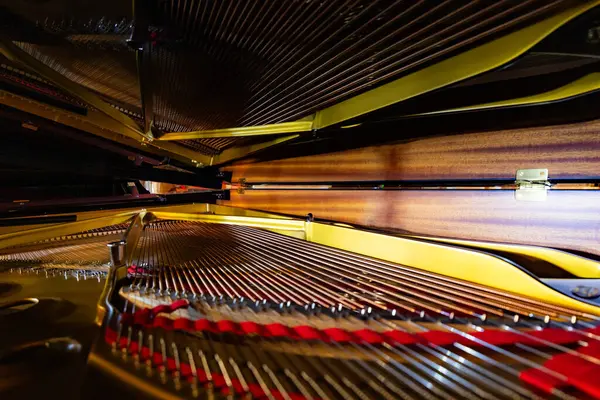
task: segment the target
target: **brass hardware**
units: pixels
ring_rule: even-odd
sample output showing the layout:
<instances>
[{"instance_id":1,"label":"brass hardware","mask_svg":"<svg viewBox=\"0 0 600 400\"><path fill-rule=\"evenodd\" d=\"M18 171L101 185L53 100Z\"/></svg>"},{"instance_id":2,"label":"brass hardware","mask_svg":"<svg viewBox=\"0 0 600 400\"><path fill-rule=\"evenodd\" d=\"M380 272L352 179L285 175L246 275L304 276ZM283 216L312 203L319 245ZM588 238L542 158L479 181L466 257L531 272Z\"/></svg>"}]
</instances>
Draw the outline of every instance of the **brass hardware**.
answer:
<instances>
[{"instance_id":1,"label":"brass hardware","mask_svg":"<svg viewBox=\"0 0 600 400\"><path fill-rule=\"evenodd\" d=\"M108 243L109 251L110 251L111 269L116 269L124 264L126 242L122 240L121 241Z\"/></svg>"},{"instance_id":2,"label":"brass hardware","mask_svg":"<svg viewBox=\"0 0 600 400\"><path fill-rule=\"evenodd\" d=\"M548 180L548 169L541 169L521 169L517 170L515 184L517 186L515 192L515 199L518 201L546 201L548 188L552 186Z\"/></svg>"},{"instance_id":3,"label":"brass hardware","mask_svg":"<svg viewBox=\"0 0 600 400\"><path fill-rule=\"evenodd\" d=\"M238 181L237 193L242 194L244 194L247 186L246 183L246 179L244 178L240 178Z\"/></svg>"},{"instance_id":4,"label":"brass hardware","mask_svg":"<svg viewBox=\"0 0 600 400\"><path fill-rule=\"evenodd\" d=\"M154 218L153 214L145 211L147 210L140 210L131 220L129 226L123 234L121 240L116 242L108 243L111 263L107 278L106 283L97 306L97 313L95 323L99 326L101 326L106 315L111 316L114 311L110 303L110 298L116 281L124 278L127 274L127 268L131 263L132 257L138 241L142 233L145 224Z\"/></svg>"}]
</instances>

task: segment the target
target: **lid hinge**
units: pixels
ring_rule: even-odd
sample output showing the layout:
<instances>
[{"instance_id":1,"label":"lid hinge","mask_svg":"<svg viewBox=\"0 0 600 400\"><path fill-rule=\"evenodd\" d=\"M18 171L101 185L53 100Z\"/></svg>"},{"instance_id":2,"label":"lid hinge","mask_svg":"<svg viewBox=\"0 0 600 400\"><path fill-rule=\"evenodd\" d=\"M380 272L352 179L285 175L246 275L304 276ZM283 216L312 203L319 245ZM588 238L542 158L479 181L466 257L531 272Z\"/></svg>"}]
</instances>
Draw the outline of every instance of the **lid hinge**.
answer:
<instances>
[{"instance_id":1,"label":"lid hinge","mask_svg":"<svg viewBox=\"0 0 600 400\"><path fill-rule=\"evenodd\" d=\"M547 191L552 185L548 180L548 169L519 169L516 173L516 178L515 183L516 187L515 194L515 199L519 201L545 201L547 197Z\"/></svg>"}]
</instances>

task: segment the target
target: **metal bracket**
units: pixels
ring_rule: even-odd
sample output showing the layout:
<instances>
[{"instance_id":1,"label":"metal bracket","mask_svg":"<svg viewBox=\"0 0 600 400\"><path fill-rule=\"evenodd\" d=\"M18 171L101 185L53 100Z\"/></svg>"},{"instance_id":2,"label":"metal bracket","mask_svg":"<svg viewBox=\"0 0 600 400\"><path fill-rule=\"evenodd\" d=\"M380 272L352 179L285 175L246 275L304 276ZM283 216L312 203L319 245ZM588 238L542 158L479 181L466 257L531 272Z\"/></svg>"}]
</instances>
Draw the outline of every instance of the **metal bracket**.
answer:
<instances>
[{"instance_id":1,"label":"metal bracket","mask_svg":"<svg viewBox=\"0 0 600 400\"><path fill-rule=\"evenodd\" d=\"M247 185L246 184L246 179L244 178L239 178L238 182L237 193L240 194L244 194Z\"/></svg>"},{"instance_id":2,"label":"metal bracket","mask_svg":"<svg viewBox=\"0 0 600 400\"><path fill-rule=\"evenodd\" d=\"M121 279L127 277L127 269L131 264L132 257L138 241L142 234L145 224L154 218L154 214L143 210L133 217L127 229L122 236L121 240L107 244L110 252L110 267L104 288L97 306L97 313L95 322L99 327L103 324L107 315L109 320L113 312L113 307L110 301L113 291L116 287L116 282Z\"/></svg>"},{"instance_id":3,"label":"metal bracket","mask_svg":"<svg viewBox=\"0 0 600 400\"><path fill-rule=\"evenodd\" d=\"M548 179L548 169L519 169L516 173L516 178L515 183L516 187L515 194L515 199L518 201L545 201L547 197L547 190L552 186Z\"/></svg>"}]
</instances>

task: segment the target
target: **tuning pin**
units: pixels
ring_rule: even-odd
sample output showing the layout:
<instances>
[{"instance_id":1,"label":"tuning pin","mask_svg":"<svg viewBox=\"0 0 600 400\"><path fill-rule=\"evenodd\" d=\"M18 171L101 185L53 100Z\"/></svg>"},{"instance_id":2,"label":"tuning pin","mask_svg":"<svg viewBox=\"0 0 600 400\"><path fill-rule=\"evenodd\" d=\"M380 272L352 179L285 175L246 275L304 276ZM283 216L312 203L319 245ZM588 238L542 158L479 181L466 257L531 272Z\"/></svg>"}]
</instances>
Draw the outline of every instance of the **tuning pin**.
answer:
<instances>
[{"instance_id":1,"label":"tuning pin","mask_svg":"<svg viewBox=\"0 0 600 400\"><path fill-rule=\"evenodd\" d=\"M363 308L361 309L360 314L361 317L369 319L372 315L372 307L368 306L370 307Z\"/></svg>"},{"instance_id":2,"label":"tuning pin","mask_svg":"<svg viewBox=\"0 0 600 400\"><path fill-rule=\"evenodd\" d=\"M267 310L271 308L271 303L267 302L266 298L265 300L264 298L261 303L261 307L263 310Z\"/></svg>"},{"instance_id":3,"label":"tuning pin","mask_svg":"<svg viewBox=\"0 0 600 400\"><path fill-rule=\"evenodd\" d=\"M284 301L279 304L279 312L281 313L290 312L291 310L292 305L291 301Z\"/></svg>"},{"instance_id":4,"label":"tuning pin","mask_svg":"<svg viewBox=\"0 0 600 400\"><path fill-rule=\"evenodd\" d=\"M309 311L311 315L317 315L319 314L321 310L319 306L316 302L312 302L310 306L310 311Z\"/></svg>"}]
</instances>

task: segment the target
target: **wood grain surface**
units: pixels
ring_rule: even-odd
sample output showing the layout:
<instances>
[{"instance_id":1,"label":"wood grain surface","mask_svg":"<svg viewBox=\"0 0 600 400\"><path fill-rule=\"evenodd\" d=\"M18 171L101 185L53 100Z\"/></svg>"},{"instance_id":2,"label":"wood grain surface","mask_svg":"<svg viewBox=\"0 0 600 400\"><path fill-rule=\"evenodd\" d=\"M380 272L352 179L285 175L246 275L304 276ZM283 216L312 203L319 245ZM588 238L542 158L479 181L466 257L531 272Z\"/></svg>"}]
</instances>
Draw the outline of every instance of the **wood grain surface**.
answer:
<instances>
[{"instance_id":1,"label":"wood grain surface","mask_svg":"<svg viewBox=\"0 0 600 400\"><path fill-rule=\"evenodd\" d=\"M328 190L249 190L242 194L231 192L231 200L222 202L226 205L303 216L310 212L317 218L350 223L364 226L395 230L418 234L467 239L538 245L583 251L600 255L600 190L571 190L549 191L547 200L542 202L515 201L513 190L376 190L372 191Z\"/></svg>"},{"instance_id":2,"label":"wood grain surface","mask_svg":"<svg viewBox=\"0 0 600 400\"><path fill-rule=\"evenodd\" d=\"M516 170L523 168L549 168L550 178L573 178L600 177L600 120L581 123L534 128L475 133L420 139L409 142L372 146L359 149L259 163L253 163L249 160L225 168L233 173L233 182L245 177L248 182L322 182L379 180L514 179Z\"/></svg>"}]
</instances>

